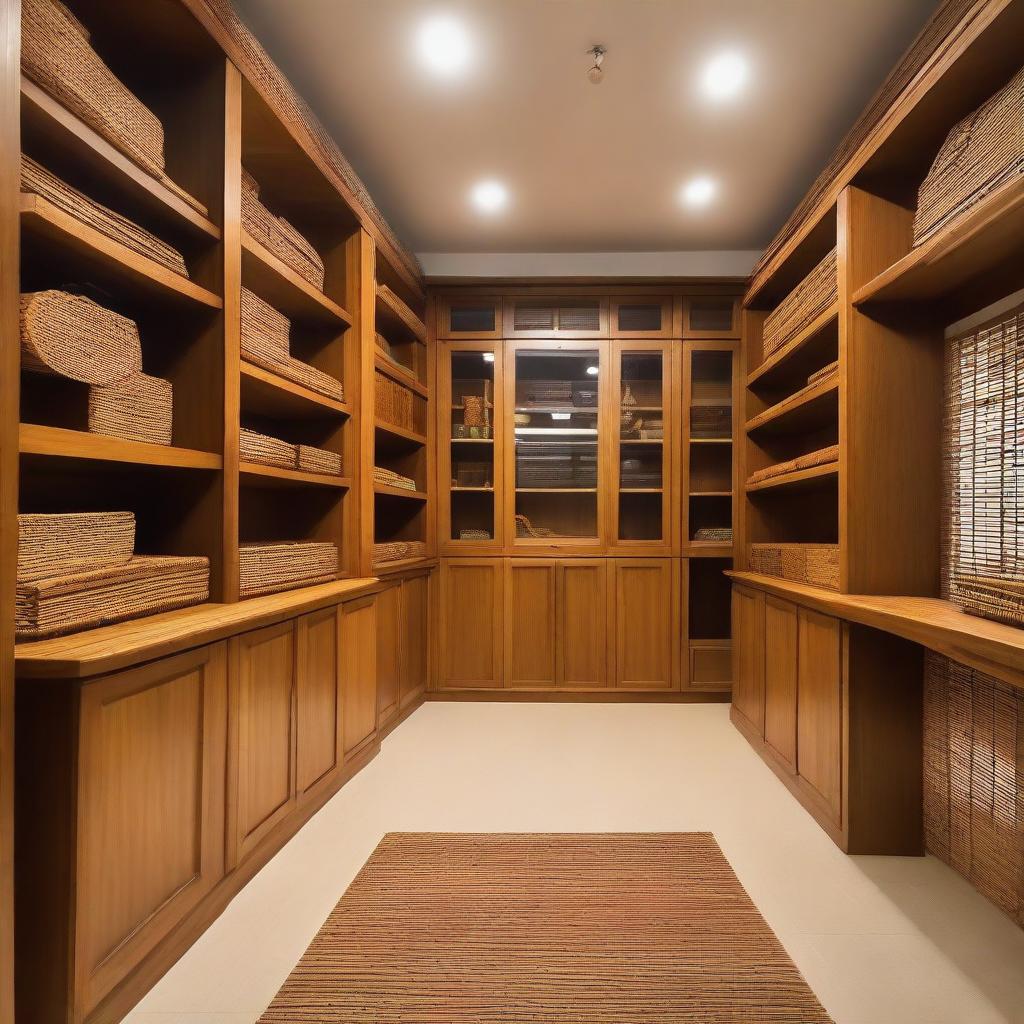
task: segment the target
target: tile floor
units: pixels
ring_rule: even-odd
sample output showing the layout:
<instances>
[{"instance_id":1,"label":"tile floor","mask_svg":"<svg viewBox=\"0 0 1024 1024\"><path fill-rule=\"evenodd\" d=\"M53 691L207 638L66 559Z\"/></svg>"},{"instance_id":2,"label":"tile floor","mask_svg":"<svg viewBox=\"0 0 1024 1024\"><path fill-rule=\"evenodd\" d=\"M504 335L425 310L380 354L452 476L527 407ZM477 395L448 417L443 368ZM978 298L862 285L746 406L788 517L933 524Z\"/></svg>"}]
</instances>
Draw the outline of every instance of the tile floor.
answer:
<instances>
[{"instance_id":1,"label":"tile floor","mask_svg":"<svg viewBox=\"0 0 1024 1024\"><path fill-rule=\"evenodd\" d=\"M381 754L342 790L260 873L126 1020L131 1024L253 1024L383 834L389 831L713 831L741 881L838 1024L1024 1024L1024 933L936 859L847 857L836 849L729 724L725 705L426 704L385 741Z\"/></svg>"}]
</instances>

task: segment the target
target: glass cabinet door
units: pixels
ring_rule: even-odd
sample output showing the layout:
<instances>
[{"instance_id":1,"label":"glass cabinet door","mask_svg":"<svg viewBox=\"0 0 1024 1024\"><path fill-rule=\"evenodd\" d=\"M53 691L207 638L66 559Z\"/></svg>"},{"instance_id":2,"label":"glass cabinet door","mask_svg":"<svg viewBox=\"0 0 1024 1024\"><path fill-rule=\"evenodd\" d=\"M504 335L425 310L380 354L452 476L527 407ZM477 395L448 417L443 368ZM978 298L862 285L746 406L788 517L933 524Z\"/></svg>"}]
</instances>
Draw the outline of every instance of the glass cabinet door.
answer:
<instances>
[{"instance_id":1,"label":"glass cabinet door","mask_svg":"<svg viewBox=\"0 0 1024 1024\"><path fill-rule=\"evenodd\" d=\"M513 400L512 418L514 499L514 543L534 545L595 542L600 538L599 465L599 378L602 367L601 346L582 343L523 343L512 348Z\"/></svg>"},{"instance_id":2,"label":"glass cabinet door","mask_svg":"<svg viewBox=\"0 0 1024 1024\"><path fill-rule=\"evenodd\" d=\"M496 455L496 429L498 406L496 346L478 343L464 349L453 346L448 353L448 404L449 408L448 457L449 481L448 534L449 540L470 544L492 544L496 539L496 472L501 464Z\"/></svg>"},{"instance_id":3,"label":"glass cabinet door","mask_svg":"<svg viewBox=\"0 0 1024 1024\"><path fill-rule=\"evenodd\" d=\"M619 341L614 344L617 456L617 486L614 542L619 545L661 547L671 543L669 511L670 493L670 433L668 429L671 420L670 381L670 350L667 343Z\"/></svg>"}]
</instances>

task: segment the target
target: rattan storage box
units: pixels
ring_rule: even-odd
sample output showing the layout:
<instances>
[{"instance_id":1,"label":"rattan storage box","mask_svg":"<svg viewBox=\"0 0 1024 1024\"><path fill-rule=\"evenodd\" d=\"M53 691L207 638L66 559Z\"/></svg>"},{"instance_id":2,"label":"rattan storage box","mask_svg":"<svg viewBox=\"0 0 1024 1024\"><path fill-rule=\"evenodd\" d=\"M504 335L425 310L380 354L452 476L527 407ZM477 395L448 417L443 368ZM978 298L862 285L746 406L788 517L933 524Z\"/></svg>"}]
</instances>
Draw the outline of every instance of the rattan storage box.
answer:
<instances>
[{"instance_id":1,"label":"rattan storage box","mask_svg":"<svg viewBox=\"0 0 1024 1024\"><path fill-rule=\"evenodd\" d=\"M181 276L189 277L184 258L180 252L150 232L112 210L93 200L56 176L34 160L23 153L21 167L21 191L43 198L71 217L96 230L139 255L150 259Z\"/></svg>"},{"instance_id":2,"label":"rattan storage box","mask_svg":"<svg viewBox=\"0 0 1024 1024\"><path fill-rule=\"evenodd\" d=\"M242 461L258 464L292 469L296 467L297 459L296 446L285 441L242 427L239 439L239 456Z\"/></svg>"},{"instance_id":3,"label":"rattan storage box","mask_svg":"<svg viewBox=\"0 0 1024 1024\"><path fill-rule=\"evenodd\" d=\"M838 299L837 252L834 248L811 272L778 306L763 322L763 351L765 356L772 354L796 336L829 308Z\"/></svg>"},{"instance_id":4,"label":"rattan storage box","mask_svg":"<svg viewBox=\"0 0 1024 1024\"><path fill-rule=\"evenodd\" d=\"M59 574L65 574L122 565L130 561L134 549L135 517L130 511L43 514L18 514L18 553L17 582L21 584Z\"/></svg>"},{"instance_id":5,"label":"rattan storage box","mask_svg":"<svg viewBox=\"0 0 1024 1024\"><path fill-rule=\"evenodd\" d=\"M840 585L839 548L838 544L809 544L789 543L777 544L753 543L748 545L748 567L750 571L833 590L838 590Z\"/></svg>"},{"instance_id":6,"label":"rattan storage box","mask_svg":"<svg viewBox=\"0 0 1024 1024\"><path fill-rule=\"evenodd\" d=\"M239 551L240 575L240 597L250 597L334 580L337 576L338 564L338 550L335 544L324 542L241 544Z\"/></svg>"},{"instance_id":7,"label":"rattan storage box","mask_svg":"<svg viewBox=\"0 0 1024 1024\"><path fill-rule=\"evenodd\" d=\"M201 557L134 557L124 564L60 576L55 576L18 584L15 610L17 639L24 641L51 637L201 603L209 598L209 561Z\"/></svg>"},{"instance_id":8,"label":"rattan storage box","mask_svg":"<svg viewBox=\"0 0 1024 1024\"><path fill-rule=\"evenodd\" d=\"M241 214L243 227L251 236L305 280L321 291L324 285L324 266L321 258L310 242L303 236L284 218L276 216L260 201L260 184L243 168L241 195Z\"/></svg>"}]
</instances>

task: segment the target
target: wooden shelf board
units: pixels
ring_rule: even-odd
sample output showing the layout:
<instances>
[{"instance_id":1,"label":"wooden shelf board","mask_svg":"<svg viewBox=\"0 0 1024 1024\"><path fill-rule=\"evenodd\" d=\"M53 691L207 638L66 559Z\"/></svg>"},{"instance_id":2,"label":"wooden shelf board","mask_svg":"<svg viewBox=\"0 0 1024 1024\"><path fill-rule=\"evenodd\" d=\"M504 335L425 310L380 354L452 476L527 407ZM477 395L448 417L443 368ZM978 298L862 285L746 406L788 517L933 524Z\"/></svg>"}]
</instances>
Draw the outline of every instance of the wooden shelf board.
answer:
<instances>
[{"instance_id":1,"label":"wooden shelf board","mask_svg":"<svg viewBox=\"0 0 1024 1024\"><path fill-rule=\"evenodd\" d=\"M346 310L296 273L243 229L241 234L242 248L242 282L293 322L316 326L342 329L352 325L352 318Z\"/></svg>"},{"instance_id":2,"label":"wooden shelf board","mask_svg":"<svg viewBox=\"0 0 1024 1024\"><path fill-rule=\"evenodd\" d=\"M619 444L622 445L661 445L665 442L663 437L658 439L620 439Z\"/></svg>"},{"instance_id":3,"label":"wooden shelf board","mask_svg":"<svg viewBox=\"0 0 1024 1024\"><path fill-rule=\"evenodd\" d=\"M423 502L427 501L428 497L427 493L419 490L415 491L404 488L391 486L379 483L374 483L373 488L375 495L386 496Z\"/></svg>"},{"instance_id":4,"label":"wooden shelf board","mask_svg":"<svg viewBox=\"0 0 1024 1024\"><path fill-rule=\"evenodd\" d=\"M21 79L21 110L23 134L43 138L49 143L74 156L77 162L124 193L131 203L152 212L165 221L186 228L191 232L215 241L221 237L220 229L201 211L165 182L148 173L122 153L36 84L23 75Z\"/></svg>"},{"instance_id":5,"label":"wooden shelf board","mask_svg":"<svg viewBox=\"0 0 1024 1024\"><path fill-rule=\"evenodd\" d=\"M619 494L660 494L664 493L664 488L641 488L619 487Z\"/></svg>"},{"instance_id":6,"label":"wooden shelf board","mask_svg":"<svg viewBox=\"0 0 1024 1024\"><path fill-rule=\"evenodd\" d=\"M426 326L417 320L417 328L410 327L391 304L387 295L381 292L378 286L376 294L375 314L379 329L380 325L398 333L388 340L413 341L425 345L427 338Z\"/></svg>"},{"instance_id":7,"label":"wooden shelf board","mask_svg":"<svg viewBox=\"0 0 1024 1024\"><path fill-rule=\"evenodd\" d=\"M830 334L832 328L838 329L838 303L835 303L820 315L803 331L769 356L748 375L746 383L749 388L780 372L794 357L812 347L816 347L815 343L826 341L831 344ZM823 365L829 361L825 359Z\"/></svg>"},{"instance_id":8,"label":"wooden shelf board","mask_svg":"<svg viewBox=\"0 0 1024 1024\"><path fill-rule=\"evenodd\" d=\"M17 644L15 651L18 678L45 678L76 679L113 671L183 650L222 640L227 637L379 590L378 579L369 577L342 580L249 599L235 604L204 604L103 627L53 639Z\"/></svg>"},{"instance_id":9,"label":"wooden shelf board","mask_svg":"<svg viewBox=\"0 0 1024 1024\"><path fill-rule=\"evenodd\" d=\"M451 443L462 444L494 444L494 438L450 438Z\"/></svg>"},{"instance_id":10,"label":"wooden shelf board","mask_svg":"<svg viewBox=\"0 0 1024 1024\"><path fill-rule=\"evenodd\" d=\"M967 614L948 601L933 597L849 595L750 572L728 571L727 575L735 580L845 620L889 632L938 651L957 661L963 662L995 675L1020 688L1024 688L1024 630Z\"/></svg>"},{"instance_id":11,"label":"wooden shelf board","mask_svg":"<svg viewBox=\"0 0 1024 1024\"><path fill-rule=\"evenodd\" d=\"M427 436L414 431L376 419L375 422L375 430L410 443L420 446L425 446L427 443Z\"/></svg>"},{"instance_id":12,"label":"wooden shelf board","mask_svg":"<svg viewBox=\"0 0 1024 1024\"><path fill-rule=\"evenodd\" d=\"M839 470L838 463L835 462L789 473L753 484L746 485L745 489L748 494L780 489L801 489L814 485L819 481L837 478Z\"/></svg>"},{"instance_id":13,"label":"wooden shelf board","mask_svg":"<svg viewBox=\"0 0 1024 1024\"><path fill-rule=\"evenodd\" d=\"M731 490L723 490L721 491L693 491L689 492L689 497L693 498L708 497L732 497L733 493Z\"/></svg>"},{"instance_id":14,"label":"wooden shelf board","mask_svg":"<svg viewBox=\"0 0 1024 1024\"><path fill-rule=\"evenodd\" d=\"M347 404L334 400L286 379L263 368L244 360L240 363L242 408L246 411L274 416L289 416L303 418L312 418L336 415L349 416L352 411Z\"/></svg>"},{"instance_id":15,"label":"wooden shelf board","mask_svg":"<svg viewBox=\"0 0 1024 1024\"><path fill-rule=\"evenodd\" d=\"M373 565L372 570L378 577L384 577L412 569L432 567L437 564L437 559L430 556L423 556L409 559L403 559L390 562L380 562Z\"/></svg>"},{"instance_id":16,"label":"wooden shelf board","mask_svg":"<svg viewBox=\"0 0 1024 1024\"><path fill-rule=\"evenodd\" d=\"M524 488L518 487L514 489L518 493L560 494L592 494L597 493L597 488Z\"/></svg>"},{"instance_id":17,"label":"wooden shelf board","mask_svg":"<svg viewBox=\"0 0 1024 1024\"><path fill-rule=\"evenodd\" d=\"M598 414L598 407L594 407L547 405L549 406L539 406L517 407L513 410L517 414L533 414L548 415L554 413L558 414L562 413L575 414Z\"/></svg>"},{"instance_id":18,"label":"wooden shelf board","mask_svg":"<svg viewBox=\"0 0 1024 1024\"><path fill-rule=\"evenodd\" d=\"M744 428L748 434L757 432L772 433L786 433L825 424L830 420L837 421L839 394L839 374L836 372L780 402L747 421Z\"/></svg>"},{"instance_id":19,"label":"wooden shelf board","mask_svg":"<svg viewBox=\"0 0 1024 1024\"><path fill-rule=\"evenodd\" d=\"M696 438L692 437L688 440L690 444L711 444L730 445L733 443L732 438Z\"/></svg>"},{"instance_id":20,"label":"wooden shelf board","mask_svg":"<svg viewBox=\"0 0 1024 1024\"><path fill-rule=\"evenodd\" d=\"M41 425L22 423L19 427L19 451L24 455L40 456L163 467L216 470L222 467L222 456L213 453L127 440L104 435Z\"/></svg>"},{"instance_id":21,"label":"wooden shelf board","mask_svg":"<svg viewBox=\"0 0 1024 1024\"><path fill-rule=\"evenodd\" d=\"M159 263L141 255L67 214L50 202L34 194L20 193L20 224L24 234L61 247L105 274L145 292L176 301L184 301L216 309L222 308L222 301L218 296Z\"/></svg>"},{"instance_id":22,"label":"wooden shelf board","mask_svg":"<svg viewBox=\"0 0 1024 1024\"><path fill-rule=\"evenodd\" d=\"M855 292L851 301L857 306L873 303L926 302L946 297L1006 261L1019 260L1024 252L1024 175L1018 175L992 193L970 210Z\"/></svg>"},{"instance_id":23,"label":"wooden shelf board","mask_svg":"<svg viewBox=\"0 0 1024 1024\"><path fill-rule=\"evenodd\" d=\"M429 398L429 389L415 378L412 373L381 354L378 351L375 355L375 368L399 384L406 387L425 398Z\"/></svg>"},{"instance_id":24,"label":"wooden shelf board","mask_svg":"<svg viewBox=\"0 0 1024 1024\"><path fill-rule=\"evenodd\" d=\"M282 487L315 486L339 489L349 489L352 481L348 478L241 461L239 466L242 483L262 487Z\"/></svg>"},{"instance_id":25,"label":"wooden shelf board","mask_svg":"<svg viewBox=\"0 0 1024 1024\"><path fill-rule=\"evenodd\" d=\"M453 486L449 488L451 493L463 493L467 492L482 493L494 493L495 489L494 487L471 487Z\"/></svg>"},{"instance_id":26,"label":"wooden shelf board","mask_svg":"<svg viewBox=\"0 0 1024 1024\"><path fill-rule=\"evenodd\" d=\"M684 557L711 558L732 558L734 553L734 545L730 542L698 541L690 540L684 544Z\"/></svg>"}]
</instances>

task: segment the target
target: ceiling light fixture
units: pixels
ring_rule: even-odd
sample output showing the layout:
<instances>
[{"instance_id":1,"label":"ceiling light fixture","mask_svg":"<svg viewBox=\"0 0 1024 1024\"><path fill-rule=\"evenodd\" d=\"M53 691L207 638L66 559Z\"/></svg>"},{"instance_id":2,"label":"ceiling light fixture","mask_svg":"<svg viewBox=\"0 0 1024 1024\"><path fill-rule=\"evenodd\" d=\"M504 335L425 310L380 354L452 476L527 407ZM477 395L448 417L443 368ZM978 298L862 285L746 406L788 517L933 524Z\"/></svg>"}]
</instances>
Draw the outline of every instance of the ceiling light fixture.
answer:
<instances>
[{"instance_id":1,"label":"ceiling light fixture","mask_svg":"<svg viewBox=\"0 0 1024 1024\"><path fill-rule=\"evenodd\" d=\"M598 85L603 79L603 62L607 51L605 47L596 43L587 51L587 55L591 57L593 62L587 73L588 78L591 84Z\"/></svg>"},{"instance_id":2,"label":"ceiling light fixture","mask_svg":"<svg viewBox=\"0 0 1024 1024\"><path fill-rule=\"evenodd\" d=\"M709 177L701 176L691 180L681 188L681 198L687 205L696 207L707 205L714 197L717 191L717 187L714 181Z\"/></svg>"},{"instance_id":3,"label":"ceiling light fixture","mask_svg":"<svg viewBox=\"0 0 1024 1024\"><path fill-rule=\"evenodd\" d=\"M457 77L468 68L471 58L471 43L469 34L461 21L449 15L435 15L424 21L419 28L416 41L417 50L422 61L428 69L440 77L451 78Z\"/></svg>"},{"instance_id":4,"label":"ceiling light fixture","mask_svg":"<svg viewBox=\"0 0 1024 1024\"><path fill-rule=\"evenodd\" d=\"M480 212L490 214L496 213L505 207L508 201L508 189L500 182L492 180L478 182L471 191L471 199L473 203Z\"/></svg>"},{"instance_id":5,"label":"ceiling light fixture","mask_svg":"<svg viewBox=\"0 0 1024 1024\"><path fill-rule=\"evenodd\" d=\"M745 57L737 52L726 52L718 55L708 62L701 75L701 83L703 91L708 98L717 101L725 101L733 98L741 92L749 77L749 66Z\"/></svg>"},{"instance_id":6,"label":"ceiling light fixture","mask_svg":"<svg viewBox=\"0 0 1024 1024\"><path fill-rule=\"evenodd\" d=\"M588 365L586 368L586 373L590 375L594 376L598 375L599 371L599 367L596 365Z\"/></svg>"}]
</instances>

